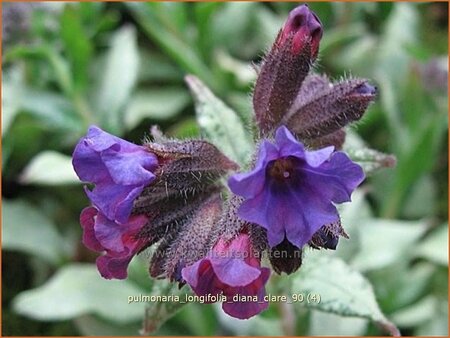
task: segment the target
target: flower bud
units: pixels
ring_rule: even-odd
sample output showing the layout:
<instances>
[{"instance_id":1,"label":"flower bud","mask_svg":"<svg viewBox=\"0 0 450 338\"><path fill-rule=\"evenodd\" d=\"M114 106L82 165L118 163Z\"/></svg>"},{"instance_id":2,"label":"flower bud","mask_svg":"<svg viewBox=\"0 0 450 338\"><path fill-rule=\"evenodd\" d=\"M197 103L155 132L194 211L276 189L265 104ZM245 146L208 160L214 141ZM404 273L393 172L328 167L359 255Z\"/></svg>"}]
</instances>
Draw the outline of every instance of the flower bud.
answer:
<instances>
[{"instance_id":1,"label":"flower bud","mask_svg":"<svg viewBox=\"0 0 450 338\"><path fill-rule=\"evenodd\" d=\"M318 17L309 8L307 4L299 6L290 12L289 16L282 30L279 34L275 43L278 47L287 42L292 36L292 45L291 47L292 53L297 54L304 48L306 48L306 44L310 44L312 58L314 59L317 57L320 40L323 34L322 25Z\"/></svg>"},{"instance_id":2,"label":"flower bud","mask_svg":"<svg viewBox=\"0 0 450 338\"><path fill-rule=\"evenodd\" d=\"M166 277L173 281L181 281L181 269L186 265L192 264L206 255L211 247L210 242L211 232L212 228L216 225L222 211L222 202L219 194L217 193L197 203L189 202L189 205L196 204L195 209L188 214L176 224L177 231L172 232L169 236L165 234L158 248L153 255L150 264L150 275L153 277Z\"/></svg>"},{"instance_id":3,"label":"flower bud","mask_svg":"<svg viewBox=\"0 0 450 338\"><path fill-rule=\"evenodd\" d=\"M184 194L182 195L192 194L205 189L214 184L224 175L230 170L236 170L239 166L229 159L217 149L214 145L202 140L189 140L187 141L168 141L161 144L148 142L144 146L153 153L157 155L160 166L156 173L157 177L155 181L149 189L149 195L151 195L156 199L166 196Z\"/></svg>"},{"instance_id":4,"label":"flower bud","mask_svg":"<svg viewBox=\"0 0 450 338\"><path fill-rule=\"evenodd\" d=\"M344 129L340 129L327 135L317 138L308 139L304 139L304 143L311 149L318 149L330 146L334 146L336 150L341 150L345 141L346 133Z\"/></svg>"},{"instance_id":5,"label":"flower bud","mask_svg":"<svg viewBox=\"0 0 450 338\"><path fill-rule=\"evenodd\" d=\"M278 126L283 117L289 110L295 98L317 55L322 32L322 26L316 15L305 4L294 9L290 14L283 28L279 33L273 46L263 61L255 86L253 97L253 104L257 122L262 135L267 135Z\"/></svg>"},{"instance_id":6,"label":"flower bud","mask_svg":"<svg viewBox=\"0 0 450 338\"><path fill-rule=\"evenodd\" d=\"M334 85L328 82L327 78L321 77L320 82L318 76L314 76L315 85L306 86L300 91L292 108L282 121L287 127L301 139L315 139L335 132L350 123L359 120L363 115L371 102L375 99L377 90L376 88L368 84L366 80L362 79L353 79L343 81Z\"/></svg>"},{"instance_id":7,"label":"flower bud","mask_svg":"<svg viewBox=\"0 0 450 338\"><path fill-rule=\"evenodd\" d=\"M298 270L302 263L302 250L291 243L285 238L281 243L275 246L270 250L269 257L271 264L273 268L276 273L280 274L284 271L288 275Z\"/></svg>"},{"instance_id":8,"label":"flower bud","mask_svg":"<svg viewBox=\"0 0 450 338\"><path fill-rule=\"evenodd\" d=\"M343 228L340 219L338 221L331 223L325 225L316 232L313 236L309 243L310 246L316 249L324 248L327 249L335 250L339 241L339 237L341 236L348 239L349 238Z\"/></svg>"}]
</instances>

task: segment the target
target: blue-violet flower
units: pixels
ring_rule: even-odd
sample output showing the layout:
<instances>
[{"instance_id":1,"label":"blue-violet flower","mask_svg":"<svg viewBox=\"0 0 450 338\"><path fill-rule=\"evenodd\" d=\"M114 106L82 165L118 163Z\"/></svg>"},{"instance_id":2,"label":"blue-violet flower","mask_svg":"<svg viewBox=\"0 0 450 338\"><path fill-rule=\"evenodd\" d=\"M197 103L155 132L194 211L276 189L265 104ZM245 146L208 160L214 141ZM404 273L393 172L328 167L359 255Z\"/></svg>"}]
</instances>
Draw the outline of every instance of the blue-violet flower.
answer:
<instances>
[{"instance_id":1,"label":"blue-violet flower","mask_svg":"<svg viewBox=\"0 0 450 338\"><path fill-rule=\"evenodd\" d=\"M332 203L342 203L350 200L351 194L356 187L364 180L364 174L362 168L350 160L347 155L342 152L334 152L333 146L309 152L291 133L286 127L282 126L276 130L275 144L266 141L262 142L254 169L247 173L234 174L229 180L229 186L233 193L243 197L244 201L238 210L238 216L246 221L258 224L267 230L268 242L271 247L281 243L285 238L294 245L300 248L310 241L315 232L319 230L323 225L337 221L339 217L336 208Z\"/></svg>"},{"instance_id":2,"label":"blue-violet flower","mask_svg":"<svg viewBox=\"0 0 450 338\"><path fill-rule=\"evenodd\" d=\"M82 138L77 145L73 154L73 166L81 181L94 183L95 187L92 191L85 187L86 193L94 205L110 220L122 224L127 222L135 199L139 196L143 189L147 186L156 178L153 172L158 164L157 157L146 149L109 134L95 126L91 126L86 137Z\"/></svg>"}]
</instances>

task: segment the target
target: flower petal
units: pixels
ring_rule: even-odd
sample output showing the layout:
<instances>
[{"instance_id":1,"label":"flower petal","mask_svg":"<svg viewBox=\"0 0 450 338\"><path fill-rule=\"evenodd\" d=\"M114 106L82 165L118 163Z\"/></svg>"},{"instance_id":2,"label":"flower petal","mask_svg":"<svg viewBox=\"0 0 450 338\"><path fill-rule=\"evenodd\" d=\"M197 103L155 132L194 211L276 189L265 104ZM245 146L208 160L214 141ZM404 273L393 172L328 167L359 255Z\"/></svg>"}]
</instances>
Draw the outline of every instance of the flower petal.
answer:
<instances>
[{"instance_id":1,"label":"flower petal","mask_svg":"<svg viewBox=\"0 0 450 338\"><path fill-rule=\"evenodd\" d=\"M343 203L351 200L351 194L361 183L364 179L364 173L361 167L349 159L347 155L342 152L336 152L331 156L330 160L315 168L309 168L305 167L302 169L305 173L305 180L314 185L315 189L321 193L323 197L331 200L335 203Z\"/></svg>"},{"instance_id":2,"label":"flower petal","mask_svg":"<svg viewBox=\"0 0 450 338\"><path fill-rule=\"evenodd\" d=\"M108 218L121 224L126 223L131 212L134 200L138 197L144 188L143 186L126 186L111 184L99 184L91 191L85 187L86 194L95 206Z\"/></svg>"},{"instance_id":3,"label":"flower petal","mask_svg":"<svg viewBox=\"0 0 450 338\"><path fill-rule=\"evenodd\" d=\"M248 285L260 276L260 271L257 267L252 267L245 263L243 259L212 257L210 259L212 267L218 279L223 283L228 285L232 287L243 286Z\"/></svg>"},{"instance_id":4,"label":"flower petal","mask_svg":"<svg viewBox=\"0 0 450 338\"><path fill-rule=\"evenodd\" d=\"M323 164L323 163L329 159L334 150L334 146L329 146L327 147L313 151L306 151L305 154L305 158L308 165L312 167L318 167Z\"/></svg>"},{"instance_id":5,"label":"flower petal","mask_svg":"<svg viewBox=\"0 0 450 338\"><path fill-rule=\"evenodd\" d=\"M222 305L224 312L235 318L243 319L247 319L260 313L268 308L268 302L264 301L265 291L264 286L268 279L271 271L267 268L261 268L261 276L253 283L244 287L238 287L227 289L225 293L231 298L231 300L224 303ZM233 302L232 300L232 296L238 294L239 296L250 297L257 296L257 301L245 301Z\"/></svg>"},{"instance_id":6,"label":"flower petal","mask_svg":"<svg viewBox=\"0 0 450 338\"><path fill-rule=\"evenodd\" d=\"M254 169L247 173L236 174L230 177L228 181L228 184L232 192L246 198L251 198L257 195L263 189L265 181L266 169L267 164L273 159L277 158L278 152L274 145L266 141L263 141L259 149L258 159Z\"/></svg>"},{"instance_id":7,"label":"flower petal","mask_svg":"<svg viewBox=\"0 0 450 338\"><path fill-rule=\"evenodd\" d=\"M83 237L82 241L85 246L94 251L101 252L105 249L100 243L96 237L94 229L95 221L98 211L95 207L88 207L83 209L80 215L80 223L83 229Z\"/></svg>"},{"instance_id":8,"label":"flower petal","mask_svg":"<svg viewBox=\"0 0 450 338\"><path fill-rule=\"evenodd\" d=\"M221 294L225 286L217 277L214 270L213 270L211 261L207 258L200 260L189 266L183 268L181 273L184 280L189 284L196 294L200 296L210 294L214 295Z\"/></svg>"},{"instance_id":9,"label":"flower petal","mask_svg":"<svg viewBox=\"0 0 450 338\"><path fill-rule=\"evenodd\" d=\"M135 216L130 217L126 224L119 224L107 218L103 214L99 213L97 216L96 222L94 227L95 231L95 235L97 239L105 249L119 253L126 251L126 248L130 249L134 248L139 240L133 238L147 222L147 217L143 215Z\"/></svg>"},{"instance_id":10,"label":"flower petal","mask_svg":"<svg viewBox=\"0 0 450 338\"><path fill-rule=\"evenodd\" d=\"M136 148L128 152L124 152L108 149L102 152L101 159L107 168L112 179L116 184L127 185L148 185L155 179L155 175L150 171L156 169L157 163L156 156L140 147L136 146Z\"/></svg>"},{"instance_id":11,"label":"flower petal","mask_svg":"<svg viewBox=\"0 0 450 338\"><path fill-rule=\"evenodd\" d=\"M82 138L75 148L73 155L72 163L75 171L81 181L86 182L99 182L106 181L111 179L106 167L102 161L100 155L88 146L85 140Z\"/></svg>"},{"instance_id":12,"label":"flower petal","mask_svg":"<svg viewBox=\"0 0 450 338\"><path fill-rule=\"evenodd\" d=\"M127 268L132 259L136 252L131 252L126 255L117 257L115 257L110 255L106 255L98 257L96 261L97 267L102 277L108 279L126 279L128 275L127 272Z\"/></svg>"},{"instance_id":13,"label":"flower petal","mask_svg":"<svg viewBox=\"0 0 450 338\"><path fill-rule=\"evenodd\" d=\"M303 145L297 141L293 135L285 126L282 126L277 129L275 138L276 144L279 150L279 158L287 157L290 156L294 156L303 160L304 156L305 150Z\"/></svg>"}]
</instances>

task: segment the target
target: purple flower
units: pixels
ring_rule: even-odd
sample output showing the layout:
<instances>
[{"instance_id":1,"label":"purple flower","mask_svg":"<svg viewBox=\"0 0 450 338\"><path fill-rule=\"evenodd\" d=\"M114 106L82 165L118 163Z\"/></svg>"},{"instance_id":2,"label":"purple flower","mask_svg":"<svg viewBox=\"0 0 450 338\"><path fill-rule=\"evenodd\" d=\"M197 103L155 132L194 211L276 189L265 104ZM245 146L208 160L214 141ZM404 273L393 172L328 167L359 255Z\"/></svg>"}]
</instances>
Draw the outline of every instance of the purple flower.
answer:
<instances>
[{"instance_id":1,"label":"purple flower","mask_svg":"<svg viewBox=\"0 0 450 338\"><path fill-rule=\"evenodd\" d=\"M233 175L229 180L229 187L235 194L244 197L244 201L238 210L238 216L247 221L258 224L267 230L269 246L273 247L282 242L285 238L299 248L306 244L323 225L338 221L339 217L336 209L333 203L342 203L350 200L352 191L364 180L364 174L361 167L354 163L342 152L334 152L333 146L314 151L307 151L301 143L296 140L286 127L282 126L276 131L275 144L265 141L261 144L257 161L255 167L252 171Z\"/></svg>"},{"instance_id":2,"label":"purple flower","mask_svg":"<svg viewBox=\"0 0 450 338\"><path fill-rule=\"evenodd\" d=\"M142 215L130 216L126 224L118 224L106 217L94 207L87 207L82 212L80 216L80 222L84 231L83 236L83 244L90 249L94 251L101 252L106 251L106 255L98 257L96 263L101 276L108 279L114 278L119 279L125 279L127 276L127 267L134 255L143 249L145 245L145 240L141 238L136 238L138 233L148 220L146 216Z\"/></svg>"},{"instance_id":3,"label":"purple flower","mask_svg":"<svg viewBox=\"0 0 450 338\"><path fill-rule=\"evenodd\" d=\"M86 188L86 193L92 202L108 219L122 224L127 222L132 208L133 202L143 190L147 186L155 179L154 171L158 165L157 157L146 149L109 134L95 126L91 126L86 137L81 138L73 153L73 165L77 174L82 181L96 184L92 191Z\"/></svg>"},{"instance_id":4,"label":"purple flower","mask_svg":"<svg viewBox=\"0 0 450 338\"><path fill-rule=\"evenodd\" d=\"M198 296L215 295L222 294L227 297L227 302L223 303L222 307L225 312L233 317L241 319L247 319L259 313L268 307L268 302L264 301L265 291L264 286L268 279L271 271L267 268L261 268L259 259L255 257L249 236L246 234L242 233L228 243L221 239L218 242L206 257L189 266L182 269L182 277L192 288ZM240 300L233 300L233 297L240 297ZM240 301L244 296L246 301Z\"/></svg>"}]
</instances>

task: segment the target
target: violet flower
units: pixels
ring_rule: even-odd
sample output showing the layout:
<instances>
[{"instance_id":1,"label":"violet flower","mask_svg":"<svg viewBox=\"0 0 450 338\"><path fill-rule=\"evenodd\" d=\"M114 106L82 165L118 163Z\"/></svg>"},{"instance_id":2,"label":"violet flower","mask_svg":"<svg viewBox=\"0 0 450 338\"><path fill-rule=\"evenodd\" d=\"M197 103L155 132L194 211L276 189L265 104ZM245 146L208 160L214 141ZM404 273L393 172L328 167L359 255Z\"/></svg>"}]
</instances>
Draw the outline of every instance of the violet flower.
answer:
<instances>
[{"instance_id":1,"label":"violet flower","mask_svg":"<svg viewBox=\"0 0 450 338\"><path fill-rule=\"evenodd\" d=\"M271 271L267 268L261 268L259 259L255 257L250 239L248 234L242 233L228 243L221 238L207 256L182 270L182 277L189 284L196 294L200 296L211 295L218 295L222 293L227 297L227 301L222 304L223 311L233 317L241 319L247 319L259 313L268 307L268 302L264 301L265 291L264 286L268 279ZM258 301L233 301L233 296L238 297L244 296L247 299L255 297Z\"/></svg>"},{"instance_id":2,"label":"violet flower","mask_svg":"<svg viewBox=\"0 0 450 338\"><path fill-rule=\"evenodd\" d=\"M126 224L119 224L112 221L106 217L94 207L87 207L82 212L80 216L80 222L84 231L83 236L83 244L88 248L94 251L101 252L106 251L106 255L98 257L96 263L101 276L108 279L114 278L119 279L123 279L127 278L127 267L133 257L145 247L145 240L137 237L137 234L148 221L147 217L143 215L135 215L130 217Z\"/></svg>"},{"instance_id":3,"label":"violet flower","mask_svg":"<svg viewBox=\"0 0 450 338\"><path fill-rule=\"evenodd\" d=\"M158 165L157 157L146 149L109 134L95 126L91 126L86 137L82 138L77 145L73 154L73 166L79 178L84 182L94 183L95 187L92 191L85 188L86 193L92 202L108 219L122 224L127 222L133 205L133 201L137 198L144 188L150 184L155 178L154 171Z\"/></svg>"},{"instance_id":4,"label":"violet flower","mask_svg":"<svg viewBox=\"0 0 450 338\"><path fill-rule=\"evenodd\" d=\"M325 224L336 222L339 218L338 213L333 203L342 203L350 200L352 191L364 180L364 174L362 168L350 160L347 155L341 152L335 152L332 146L314 151L305 150L304 146L296 140L286 127L282 126L276 131L275 144L265 141L261 144L256 165L252 171L233 175L229 180L229 187L235 194L244 197L244 201L238 210L238 216L249 222L258 224L267 230L269 246L273 247L282 242L285 238L294 245L300 248L310 241L313 235Z\"/></svg>"}]
</instances>

